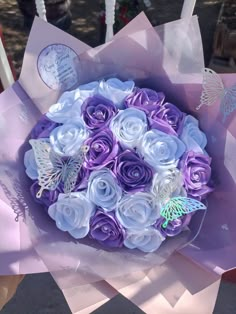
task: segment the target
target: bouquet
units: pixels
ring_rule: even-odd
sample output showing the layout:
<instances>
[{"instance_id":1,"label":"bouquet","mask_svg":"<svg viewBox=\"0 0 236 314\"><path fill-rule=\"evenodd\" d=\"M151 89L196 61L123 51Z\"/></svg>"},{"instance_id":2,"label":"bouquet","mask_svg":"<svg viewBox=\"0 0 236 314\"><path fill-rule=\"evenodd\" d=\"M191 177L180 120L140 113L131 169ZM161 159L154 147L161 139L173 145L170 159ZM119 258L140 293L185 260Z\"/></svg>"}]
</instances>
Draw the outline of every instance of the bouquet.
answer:
<instances>
[{"instance_id":1,"label":"bouquet","mask_svg":"<svg viewBox=\"0 0 236 314\"><path fill-rule=\"evenodd\" d=\"M234 91L234 75L217 75L211 71L201 72L204 67L201 39L197 18L184 19L153 28L142 13L133 20L109 42L93 49L36 17L27 46L20 79L0 96L1 111L0 128L1 139L0 156L0 228L1 232L0 251L0 274L17 274L50 272L63 292L73 313L90 313L103 302L120 292L129 298L147 313L190 313L184 307L197 299L196 313L212 313L220 276L226 271L235 267L236 253L235 211L236 173L233 158L236 146ZM207 303L199 302L198 294L205 292Z\"/></svg>"},{"instance_id":2,"label":"bouquet","mask_svg":"<svg viewBox=\"0 0 236 314\"><path fill-rule=\"evenodd\" d=\"M205 151L207 140L206 136L199 128L199 123L193 116L185 114L173 104L166 102L164 93L145 88L136 87L134 81L121 81L115 78L106 80L91 82L76 89L62 94L57 103L53 104L32 130L29 142L32 148L25 153L24 160L27 175L34 181L31 187L31 192L36 202L42 204L59 229L70 234L74 239L81 239L88 236L107 247L125 247L129 249L138 249L144 252L155 252L166 238L178 235L189 224L194 211L207 209L202 202L212 190L211 181L211 159Z\"/></svg>"}]
</instances>

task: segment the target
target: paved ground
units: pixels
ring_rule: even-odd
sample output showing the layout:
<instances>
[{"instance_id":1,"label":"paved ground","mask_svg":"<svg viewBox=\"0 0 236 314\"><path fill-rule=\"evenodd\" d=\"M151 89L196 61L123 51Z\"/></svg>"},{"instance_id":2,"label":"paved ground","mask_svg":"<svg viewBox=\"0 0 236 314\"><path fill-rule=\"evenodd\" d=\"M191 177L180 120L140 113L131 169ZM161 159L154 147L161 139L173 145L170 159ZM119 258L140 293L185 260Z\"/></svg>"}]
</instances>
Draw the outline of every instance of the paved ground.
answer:
<instances>
[{"instance_id":1,"label":"paved ground","mask_svg":"<svg viewBox=\"0 0 236 314\"><path fill-rule=\"evenodd\" d=\"M62 294L49 274L41 274L39 275L30 275L26 277L20 286L15 296L11 301L1 312L1 314L69 314L70 310L64 300ZM8 52L12 55L14 64L18 73L20 72L21 64L28 33L22 26L22 18L18 10L14 0L0 0L0 22L3 26ZM98 1L92 0L72 0L73 24L69 32L92 46L99 45L101 32L98 21L99 8ZM202 33L206 65L208 63L211 55L214 29L220 7L221 0L198 0L195 12L198 14ZM155 10L149 13L151 18L157 25L179 18L183 0L152 0L154 4ZM236 313L236 285L222 282L214 314L232 314ZM122 296L118 296L97 311L96 314L140 314L143 313Z\"/></svg>"},{"instance_id":2,"label":"paved ground","mask_svg":"<svg viewBox=\"0 0 236 314\"><path fill-rule=\"evenodd\" d=\"M0 313L1 314L69 314L71 313L65 301L61 292L55 283L50 274L38 274L36 275L28 275L23 281L14 297L4 309ZM236 284L234 284L223 282L221 285L215 309L213 314L236 314ZM121 295L119 295L93 313L94 314L142 314L143 312ZM201 314L211 314L209 313L198 313Z\"/></svg>"}]
</instances>

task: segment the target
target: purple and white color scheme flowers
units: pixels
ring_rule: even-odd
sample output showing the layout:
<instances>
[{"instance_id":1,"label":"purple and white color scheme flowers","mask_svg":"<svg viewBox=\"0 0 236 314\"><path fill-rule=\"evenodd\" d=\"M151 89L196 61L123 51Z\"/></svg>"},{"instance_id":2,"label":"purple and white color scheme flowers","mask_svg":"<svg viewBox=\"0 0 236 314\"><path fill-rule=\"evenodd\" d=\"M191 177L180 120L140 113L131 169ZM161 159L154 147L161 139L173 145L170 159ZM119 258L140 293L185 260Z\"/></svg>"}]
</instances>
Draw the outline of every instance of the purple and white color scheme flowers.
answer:
<instances>
[{"instance_id":1,"label":"purple and white color scheme flowers","mask_svg":"<svg viewBox=\"0 0 236 314\"><path fill-rule=\"evenodd\" d=\"M136 87L133 81L123 82L116 78L81 85L75 90L62 94L57 103L53 104L32 130L30 137L31 148L25 153L24 162L26 173L32 182L30 190L34 200L42 206L61 231L69 233L76 241L87 237L108 248L117 248L137 249L147 253L156 251L167 238L176 236L187 228L196 210L203 209L204 205L199 205L213 189L211 182L211 159L206 152L207 138L200 129L197 119L181 111L175 104L167 102L165 93L158 91Z\"/></svg>"}]
</instances>

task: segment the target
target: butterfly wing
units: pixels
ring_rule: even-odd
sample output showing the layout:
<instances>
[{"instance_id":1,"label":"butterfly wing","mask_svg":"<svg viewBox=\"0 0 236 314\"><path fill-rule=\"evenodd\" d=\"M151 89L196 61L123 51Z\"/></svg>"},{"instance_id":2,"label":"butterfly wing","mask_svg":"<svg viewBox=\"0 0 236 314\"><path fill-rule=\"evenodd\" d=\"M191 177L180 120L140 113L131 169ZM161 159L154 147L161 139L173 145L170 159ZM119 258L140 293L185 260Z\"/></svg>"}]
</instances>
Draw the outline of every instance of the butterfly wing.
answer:
<instances>
[{"instance_id":1,"label":"butterfly wing","mask_svg":"<svg viewBox=\"0 0 236 314\"><path fill-rule=\"evenodd\" d=\"M224 123L226 119L235 109L236 111L236 85L234 85L234 86L226 90L221 102L220 109L223 115L223 121Z\"/></svg>"},{"instance_id":2,"label":"butterfly wing","mask_svg":"<svg viewBox=\"0 0 236 314\"><path fill-rule=\"evenodd\" d=\"M219 75L211 69L205 68L203 72L203 80L202 87L203 89L200 100L200 105L196 109L200 109L201 106L205 105L209 106L213 105L216 101L220 99L224 91L224 85Z\"/></svg>"},{"instance_id":3,"label":"butterfly wing","mask_svg":"<svg viewBox=\"0 0 236 314\"><path fill-rule=\"evenodd\" d=\"M187 214L189 214L198 210L204 210L207 208L204 204L197 200L185 197L174 197L162 208L161 212L161 216L165 218L166 220L163 225L164 229L168 225L169 221L172 221L181 217Z\"/></svg>"},{"instance_id":4,"label":"butterfly wing","mask_svg":"<svg viewBox=\"0 0 236 314\"><path fill-rule=\"evenodd\" d=\"M182 176L180 172L174 169L169 171L171 171L170 178L171 176L171 179L168 185L166 184L161 187L158 194L159 194L158 197L161 202L164 202L170 198L171 194L177 190L181 185L182 187Z\"/></svg>"},{"instance_id":5,"label":"butterfly wing","mask_svg":"<svg viewBox=\"0 0 236 314\"><path fill-rule=\"evenodd\" d=\"M88 146L82 146L78 154L74 157L72 157L67 161L66 166L66 171L64 181L64 191L66 194L70 194L74 189L76 184L79 172L83 164L85 155L88 150Z\"/></svg>"},{"instance_id":6,"label":"butterfly wing","mask_svg":"<svg viewBox=\"0 0 236 314\"><path fill-rule=\"evenodd\" d=\"M38 182L41 187L40 191L37 193L37 197L40 198L42 194L43 190L47 189L48 190L55 190L58 186L62 178L64 164L60 157L53 151L49 142L45 139L39 139L35 140L31 140L29 141L33 149L37 166L38 166L38 173L39 175Z\"/></svg>"}]
</instances>

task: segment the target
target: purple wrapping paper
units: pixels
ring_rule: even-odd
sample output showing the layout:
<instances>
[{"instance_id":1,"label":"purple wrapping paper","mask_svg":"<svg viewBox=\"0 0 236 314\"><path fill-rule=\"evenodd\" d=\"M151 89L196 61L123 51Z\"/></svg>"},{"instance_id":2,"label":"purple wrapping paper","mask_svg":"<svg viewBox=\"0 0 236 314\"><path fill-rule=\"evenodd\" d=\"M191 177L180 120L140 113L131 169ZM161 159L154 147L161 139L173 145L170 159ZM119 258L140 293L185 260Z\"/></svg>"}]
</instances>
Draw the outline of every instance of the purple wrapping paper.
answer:
<instances>
[{"instance_id":1,"label":"purple wrapping paper","mask_svg":"<svg viewBox=\"0 0 236 314\"><path fill-rule=\"evenodd\" d=\"M184 258L213 274L221 275L225 271L236 266L235 191L236 168L233 159L236 149L236 129L233 114L223 125L218 103L210 108L203 106L199 112L195 110L199 102L201 91L203 56L200 33L197 18L176 21L153 29L142 13L108 43L93 49L67 34L36 18L26 49L20 80L0 95L0 134L2 142L0 149L0 226L1 233L0 248L0 274L12 274L51 271L58 284L65 291L86 284L99 282L104 279L110 280L116 277L164 263L170 254L198 234L200 224L201 231L194 241L180 251ZM24 173L22 159L23 153L26 149L25 140L38 119L59 96L63 90L72 89L81 84L97 79L114 76L122 79L133 79L141 87L148 87L165 93L169 102L175 103L181 109L194 115L200 120L201 127L208 137L207 149L213 160L213 169L216 189L208 199L208 209L202 225L202 216L197 214L190 225L191 232L171 240L156 254L146 256L125 251L118 251L112 254L101 249L88 240L83 241L78 245L66 234L59 231L41 207L35 204L28 190L30 184ZM235 81L235 75L221 75L226 87L232 86ZM55 50L62 54L58 62L52 62ZM81 309L91 304L77 305L70 308ZM40 41L40 34L46 34ZM126 267L119 267L124 262ZM62 64L63 70L57 64ZM19 219L15 221L16 213ZM51 59L47 59L49 53Z\"/></svg>"}]
</instances>

